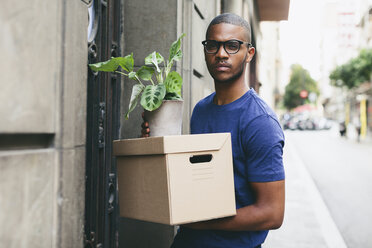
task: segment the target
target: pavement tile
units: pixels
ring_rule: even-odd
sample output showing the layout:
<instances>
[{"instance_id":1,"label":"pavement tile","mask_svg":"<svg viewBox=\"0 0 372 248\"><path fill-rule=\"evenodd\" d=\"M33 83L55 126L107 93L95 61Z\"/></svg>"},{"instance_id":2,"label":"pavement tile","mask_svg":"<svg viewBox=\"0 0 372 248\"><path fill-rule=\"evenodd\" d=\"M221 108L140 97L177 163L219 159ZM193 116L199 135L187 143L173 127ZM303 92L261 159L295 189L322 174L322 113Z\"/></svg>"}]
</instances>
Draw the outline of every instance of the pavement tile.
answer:
<instances>
[{"instance_id":1,"label":"pavement tile","mask_svg":"<svg viewBox=\"0 0 372 248\"><path fill-rule=\"evenodd\" d=\"M286 207L283 225L280 229L270 231L268 236L263 246L265 248L315 248L329 248L333 247L337 248L346 247L343 240L334 224L333 220L329 217L328 210L324 208L325 206L316 187L312 181L311 177L298 155L293 144L291 144L290 138L287 137L286 144L284 151L284 163L286 174Z\"/></svg>"}]
</instances>

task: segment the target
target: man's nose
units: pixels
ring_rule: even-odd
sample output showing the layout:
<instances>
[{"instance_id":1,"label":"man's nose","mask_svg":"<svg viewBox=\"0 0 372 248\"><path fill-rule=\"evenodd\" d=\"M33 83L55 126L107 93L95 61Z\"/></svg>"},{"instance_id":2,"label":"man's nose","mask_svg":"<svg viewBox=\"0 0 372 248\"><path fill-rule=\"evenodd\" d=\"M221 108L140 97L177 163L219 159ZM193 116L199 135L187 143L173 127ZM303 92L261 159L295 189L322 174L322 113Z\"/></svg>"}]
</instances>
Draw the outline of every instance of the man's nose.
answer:
<instances>
[{"instance_id":1,"label":"man's nose","mask_svg":"<svg viewBox=\"0 0 372 248\"><path fill-rule=\"evenodd\" d=\"M225 45L221 44L216 54L216 57L223 58L227 58L229 56L225 49L224 50L224 46Z\"/></svg>"}]
</instances>

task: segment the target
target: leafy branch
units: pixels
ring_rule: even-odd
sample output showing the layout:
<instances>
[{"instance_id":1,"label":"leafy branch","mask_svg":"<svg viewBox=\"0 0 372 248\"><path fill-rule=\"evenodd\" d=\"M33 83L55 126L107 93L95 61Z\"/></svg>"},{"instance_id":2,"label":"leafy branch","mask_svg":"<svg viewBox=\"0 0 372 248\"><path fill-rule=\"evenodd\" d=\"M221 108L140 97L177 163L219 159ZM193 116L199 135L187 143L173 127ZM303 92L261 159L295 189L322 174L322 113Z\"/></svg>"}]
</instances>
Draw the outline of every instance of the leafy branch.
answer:
<instances>
[{"instance_id":1,"label":"leafy branch","mask_svg":"<svg viewBox=\"0 0 372 248\"><path fill-rule=\"evenodd\" d=\"M183 79L176 71L171 71L175 61L179 61L182 57L181 44L181 40L186 34L182 34L177 40L173 42L170 48L167 62L162 55L155 51L148 55L145 59L145 65L140 67L137 71L134 71L134 64L133 53L124 57L114 57L106 61L93 64L89 64L90 68L94 71L114 72L128 77L128 78L137 82L133 87L128 110L125 116L128 120L130 112L132 112L136 106L139 100L143 108L148 111L153 111L160 107L164 99L165 100L182 100L181 93ZM152 84L145 85L141 80L150 82ZM162 63L164 63L164 68L160 68ZM154 74L156 81L152 79Z\"/></svg>"},{"instance_id":2,"label":"leafy branch","mask_svg":"<svg viewBox=\"0 0 372 248\"><path fill-rule=\"evenodd\" d=\"M331 80L331 84L337 87L346 87L350 89L357 87L362 83L367 82L371 80L372 70L372 49L364 49L360 51L358 56L349 60L348 62L342 65L336 67L331 73L329 77Z\"/></svg>"}]
</instances>

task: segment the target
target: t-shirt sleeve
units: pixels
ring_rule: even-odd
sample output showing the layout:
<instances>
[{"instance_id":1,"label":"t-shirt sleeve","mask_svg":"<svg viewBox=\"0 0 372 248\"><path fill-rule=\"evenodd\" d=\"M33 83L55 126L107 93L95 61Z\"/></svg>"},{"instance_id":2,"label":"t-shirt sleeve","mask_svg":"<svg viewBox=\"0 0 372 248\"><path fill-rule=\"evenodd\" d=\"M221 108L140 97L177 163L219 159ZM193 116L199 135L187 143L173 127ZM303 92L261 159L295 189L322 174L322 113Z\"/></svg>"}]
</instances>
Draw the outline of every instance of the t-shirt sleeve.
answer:
<instances>
[{"instance_id":1,"label":"t-shirt sleeve","mask_svg":"<svg viewBox=\"0 0 372 248\"><path fill-rule=\"evenodd\" d=\"M200 106L199 102L194 108L192 112L192 114L190 120L190 133L193 134L198 134L198 132L196 131L198 128L198 119L200 119Z\"/></svg>"},{"instance_id":2,"label":"t-shirt sleeve","mask_svg":"<svg viewBox=\"0 0 372 248\"><path fill-rule=\"evenodd\" d=\"M282 155L283 157L284 135L280 125L271 115L263 115L258 117L257 117L243 128L242 135L241 134L243 147L246 158L246 177L249 182L266 182L282 180L286 177L285 176Z\"/></svg>"}]
</instances>

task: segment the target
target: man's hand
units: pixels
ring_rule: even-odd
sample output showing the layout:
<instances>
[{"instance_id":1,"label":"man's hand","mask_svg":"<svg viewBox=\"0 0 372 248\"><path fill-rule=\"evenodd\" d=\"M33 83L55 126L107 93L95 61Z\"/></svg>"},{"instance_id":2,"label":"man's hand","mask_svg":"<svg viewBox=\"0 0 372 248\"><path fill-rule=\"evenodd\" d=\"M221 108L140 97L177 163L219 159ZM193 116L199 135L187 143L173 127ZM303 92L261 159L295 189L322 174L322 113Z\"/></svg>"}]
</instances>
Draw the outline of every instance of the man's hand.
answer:
<instances>
[{"instance_id":1,"label":"man's hand","mask_svg":"<svg viewBox=\"0 0 372 248\"><path fill-rule=\"evenodd\" d=\"M142 128L141 133L141 137L149 137L150 132L149 123L145 120L144 113L144 111L142 114L143 122L141 126Z\"/></svg>"},{"instance_id":2,"label":"man's hand","mask_svg":"<svg viewBox=\"0 0 372 248\"><path fill-rule=\"evenodd\" d=\"M256 197L256 203L237 209L237 216L229 217L207 221L193 223L184 225L186 227L196 229L224 230L231 231L255 231L275 229L279 228L283 222L285 201L285 180L260 183L251 183L252 189Z\"/></svg>"}]
</instances>

